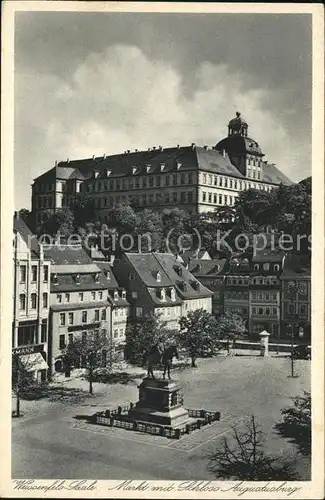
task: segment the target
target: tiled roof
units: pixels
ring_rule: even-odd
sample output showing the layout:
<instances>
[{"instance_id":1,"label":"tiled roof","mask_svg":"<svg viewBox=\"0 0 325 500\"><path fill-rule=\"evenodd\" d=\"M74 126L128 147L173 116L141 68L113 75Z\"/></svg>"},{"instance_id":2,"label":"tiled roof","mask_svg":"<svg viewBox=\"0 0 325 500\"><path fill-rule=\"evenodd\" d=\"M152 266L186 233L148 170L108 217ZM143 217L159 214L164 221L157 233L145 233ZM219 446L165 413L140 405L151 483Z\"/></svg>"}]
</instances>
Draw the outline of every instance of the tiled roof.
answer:
<instances>
[{"instance_id":1,"label":"tiled roof","mask_svg":"<svg viewBox=\"0 0 325 500\"><path fill-rule=\"evenodd\" d=\"M31 258L33 259L39 258L40 251L40 247L37 238L31 231L22 219L14 217L13 222L13 229L20 234L22 238L31 251Z\"/></svg>"},{"instance_id":2,"label":"tiled roof","mask_svg":"<svg viewBox=\"0 0 325 500\"><path fill-rule=\"evenodd\" d=\"M201 147L196 147L198 162L199 170L220 174L228 175L239 178L243 178L243 176L235 166L231 162L227 154L224 158L220 152L212 149L205 149Z\"/></svg>"},{"instance_id":3,"label":"tiled roof","mask_svg":"<svg viewBox=\"0 0 325 500\"><path fill-rule=\"evenodd\" d=\"M110 290L117 290L119 287L119 285L114 274L112 267L108 262L97 262L96 265L100 268L103 273L109 272L109 275L110 279L107 279L107 289Z\"/></svg>"},{"instance_id":4,"label":"tiled roof","mask_svg":"<svg viewBox=\"0 0 325 500\"><path fill-rule=\"evenodd\" d=\"M160 264L162 269L164 270L170 280L176 287L177 292L182 299L205 297L209 297L213 294L209 289L203 286L183 265L176 261L175 257L170 254L162 254L154 253L155 257ZM199 287L197 289L193 286L195 283ZM183 288L182 284L186 284L186 289Z\"/></svg>"},{"instance_id":5,"label":"tiled roof","mask_svg":"<svg viewBox=\"0 0 325 500\"><path fill-rule=\"evenodd\" d=\"M79 278L80 284L77 284L74 276L70 274L59 274L57 277L57 284L54 283L52 278L51 283L50 289L51 293L69 291L77 291L100 290L107 290L107 280L104 274L100 272L98 282L96 282L94 274L80 274Z\"/></svg>"},{"instance_id":6,"label":"tiled roof","mask_svg":"<svg viewBox=\"0 0 325 500\"><path fill-rule=\"evenodd\" d=\"M74 264L72 265L87 264L93 264L92 260L87 254L83 248L79 245L63 245L44 245L44 255L54 264L59 265Z\"/></svg>"},{"instance_id":7,"label":"tiled roof","mask_svg":"<svg viewBox=\"0 0 325 500\"><path fill-rule=\"evenodd\" d=\"M174 255L165 253L156 253L134 254L126 253L126 256L134 269L147 287L153 290L168 287L174 287L178 296L184 299L204 297L210 297L212 292L200 284L198 280L177 260ZM160 280L158 283L156 278L158 270L160 274ZM199 288L195 289L194 283Z\"/></svg>"},{"instance_id":8,"label":"tiled roof","mask_svg":"<svg viewBox=\"0 0 325 500\"><path fill-rule=\"evenodd\" d=\"M227 259L200 260L202 259L191 259L189 263L189 270L193 275L198 276L202 276L206 277L219 275L225 272L225 266L227 263Z\"/></svg>"},{"instance_id":9,"label":"tiled roof","mask_svg":"<svg viewBox=\"0 0 325 500\"><path fill-rule=\"evenodd\" d=\"M285 185L292 185L293 183L289 178L278 169L275 165L271 164L264 164L262 168L262 181L269 182L267 183L279 184L281 183Z\"/></svg>"},{"instance_id":10,"label":"tiled roof","mask_svg":"<svg viewBox=\"0 0 325 500\"><path fill-rule=\"evenodd\" d=\"M311 276L311 260L310 255L295 253L291 253L286 256L284 260L283 271L281 278L297 278L301 277L306 278Z\"/></svg>"}]
</instances>

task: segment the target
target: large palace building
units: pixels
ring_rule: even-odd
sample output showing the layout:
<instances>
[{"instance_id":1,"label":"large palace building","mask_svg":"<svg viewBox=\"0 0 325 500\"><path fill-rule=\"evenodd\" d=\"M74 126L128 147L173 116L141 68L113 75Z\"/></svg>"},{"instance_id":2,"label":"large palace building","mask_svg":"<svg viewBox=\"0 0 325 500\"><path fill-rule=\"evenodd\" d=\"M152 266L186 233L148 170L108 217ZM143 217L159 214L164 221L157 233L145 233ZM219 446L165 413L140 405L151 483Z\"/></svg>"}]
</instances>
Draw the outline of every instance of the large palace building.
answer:
<instances>
[{"instance_id":1,"label":"large palace building","mask_svg":"<svg viewBox=\"0 0 325 500\"><path fill-rule=\"evenodd\" d=\"M157 210L178 205L191 212L197 213L213 211L217 207L233 204L241 191L251 188L268 191L282 183L287 185L292 183L275 165L263 160L264 155L256 141L248 137L248 124L237 111L235 118L228 123L228 136L213 147L203 146L177 146L172 148L154 147L144 151L126 151L122 154L61 162L34 180L32 187L32 211L35 228L39 226L50 211L69 207L80 193L85 193L94 200L94 205L99 220L105 223L110 207L127 201L140 208L149 208Z\"/></svg>"}]
</instances>

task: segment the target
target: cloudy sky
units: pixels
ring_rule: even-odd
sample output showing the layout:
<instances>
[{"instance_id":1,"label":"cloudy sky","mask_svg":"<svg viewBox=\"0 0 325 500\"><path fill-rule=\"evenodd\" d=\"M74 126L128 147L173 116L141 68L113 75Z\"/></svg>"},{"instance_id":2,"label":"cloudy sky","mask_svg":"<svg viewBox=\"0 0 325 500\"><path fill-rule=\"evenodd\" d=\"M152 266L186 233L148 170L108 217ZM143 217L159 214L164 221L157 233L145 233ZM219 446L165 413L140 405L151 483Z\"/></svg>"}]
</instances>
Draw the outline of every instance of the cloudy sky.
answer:
<instances>
[{"instance_id":1,"label":"cloudy sky","mask_svg":"<svg viewBox=\"0 0 325 500\"><path fill-rule=\"evenodd\" d=\"M227 134L227 124L238 109L249 123L249 135L259 142L268 160L275 163L293 180L298 181L311 173L311 17L307 14L228 14L94 13L16 12L15 29L15 207L30 207L31 184L33 179L53 166L55 161L122 152L126 149L146 149L155 145L172 146L192 143L214 145Z\"/></svg>"}]
</instances>

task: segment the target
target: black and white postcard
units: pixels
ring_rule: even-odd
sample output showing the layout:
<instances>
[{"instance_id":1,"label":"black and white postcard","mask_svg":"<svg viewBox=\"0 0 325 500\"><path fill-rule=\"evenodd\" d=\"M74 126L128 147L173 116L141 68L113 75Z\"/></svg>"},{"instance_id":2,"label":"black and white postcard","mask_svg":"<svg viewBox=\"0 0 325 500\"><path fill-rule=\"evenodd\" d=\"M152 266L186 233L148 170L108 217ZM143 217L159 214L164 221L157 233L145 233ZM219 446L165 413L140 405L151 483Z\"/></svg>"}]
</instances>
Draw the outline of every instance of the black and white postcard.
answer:
<instances>
[{"instance_id":1,"label":"black and white postcard","mask_svg":"<svg viewBox=\"0 0 325 500\"><path fill-rule=\"evenodd\" d=\"M324 16L321 4L40 1L4 1L2 16L1 300L1 440L3 445L0 495L11 498L232 498L311 499L324 497Z\"/></svg>"}]
</instances>

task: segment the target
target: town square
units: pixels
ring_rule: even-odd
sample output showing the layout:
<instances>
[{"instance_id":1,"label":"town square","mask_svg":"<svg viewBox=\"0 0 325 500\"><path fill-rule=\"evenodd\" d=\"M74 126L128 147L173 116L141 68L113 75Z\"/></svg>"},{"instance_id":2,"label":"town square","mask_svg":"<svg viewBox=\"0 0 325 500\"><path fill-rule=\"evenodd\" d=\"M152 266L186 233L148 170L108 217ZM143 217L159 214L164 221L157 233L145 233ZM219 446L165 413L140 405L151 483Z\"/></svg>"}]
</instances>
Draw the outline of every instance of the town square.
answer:
<instances>
[{"instance_id":1,"label":"town square","mask_svg":"<svg viewBox=\"0 0 325 500\"><path fill-rule=\"evenodd\" d=\"M135 5L94 5L93 9L67 10L63 3L44 2L44 9L15 10L14 161L14 193L9 230L10 250L4 277L9 278L3 293L10 294L9 348L11 388L11 481L16 494L54 495L56 491L94 496L102 481L114 481L110 495L160 494L233 494L247 498L258 493L298 497L298 490L315 480L315 446L320 454L323 443L314 430L321 427L314 388L315 382L323 382L315 367L321 368L322 328L314 325L321 315L322 261L318 256L319 280L316 285L314 253L320 246L315 236L318 205L312 162L312 41L314 12L305 14L254 12L195 11L137 9Z\"/></svg>"}]
</instances>

